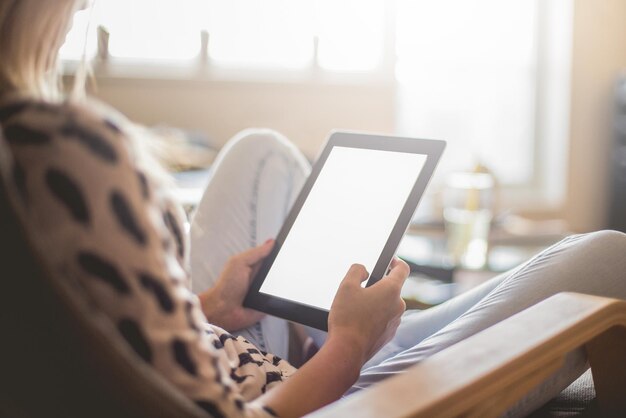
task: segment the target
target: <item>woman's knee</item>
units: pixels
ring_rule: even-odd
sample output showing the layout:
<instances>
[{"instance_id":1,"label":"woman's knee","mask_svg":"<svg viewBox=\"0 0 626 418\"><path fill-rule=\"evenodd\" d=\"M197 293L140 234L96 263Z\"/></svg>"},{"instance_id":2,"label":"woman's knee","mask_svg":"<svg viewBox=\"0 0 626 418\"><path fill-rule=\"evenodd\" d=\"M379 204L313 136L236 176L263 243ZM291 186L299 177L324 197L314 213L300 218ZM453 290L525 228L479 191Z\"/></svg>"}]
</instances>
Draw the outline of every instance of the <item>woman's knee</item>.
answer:
<instances>
[{"instance_id":1,"label":"woman's knee","mask_svg":"<svg viewBox=\"0 0 626 418\"><path fill-rule=\"evenodd\" d=\"M626 277L626 234L617 231L603 230L574 236L564 242L563 246L557 250L554 258L546 260L546 264L551 264L554 268L549 270L551 277L561 276L566 282L568 288L574 286L571 290L608 296L626 297L626 289L623 284Z\"/></svg>"},{"instance_id":2,"label":"woman's knee","mask_svg":"<svg viewBox=\"0 0 626 418\"><path fill-rule=\"evenodd\" d=\"M616 231L604 230L585 234L571 235L543 252L524 265L504 281L519 283L532 283L532 287L546 292L561 291L577 291L585 293L606 294L601 290L606 288L606 282L624 281L626 269L626 235Z\"/></svg>"},{"instance_id":3,"label":"woman's knee","mask_svg":"<svg viewBox=\"0 0 626 418\"><path fill-rule=\"evenodd\" d=\"M237 168L239 170L253 169L255 178L260 175L260 167L265 168L261 170L268 176L282 178L286 176L299 188L310 174L310 164L298 148L283 135L276 131L269 129L252 128L241 131L230 140L222 149L219 164Z\"/></svg>"},{"instance_id":4,"label":"woman's knee","mask_svg":"<svg viewBox=\"0 0 626 418\"><path fill-rule=\"evenodd\" d=\"M249 157L254 155L263 156L271 153L275 153L290 158L301 158L301 154L297 147L283 135L275 130L263 128L250 128L239 132L223 147L229 154L234 155L240 154Z\"/></svg>"},{"instance_id":5,"label":"woman's knee","mask_svg":"<svg viewBox=\"0 0 626 418\"><path fill-rule=\"evenodd\" d=\"M618 231L610 230L602 230L593 232L569 236L553 246L546 252L558 254L576 254L580 256L584 254L606 254L613 253L620 254L623 258L626 254L626 234Z\"/></svg>"},{"instance_id":6,"label":"woman's knee","mask_svg":"<svg viewBox=\"0 0 626 418\"><path fill-rule=\"evenodd\" d=\"M584 242L582 250L604 256L614 256L621 259L626 258L626 234L613 230L602 230L583 235Z\"/></svg>"}]
</instances>

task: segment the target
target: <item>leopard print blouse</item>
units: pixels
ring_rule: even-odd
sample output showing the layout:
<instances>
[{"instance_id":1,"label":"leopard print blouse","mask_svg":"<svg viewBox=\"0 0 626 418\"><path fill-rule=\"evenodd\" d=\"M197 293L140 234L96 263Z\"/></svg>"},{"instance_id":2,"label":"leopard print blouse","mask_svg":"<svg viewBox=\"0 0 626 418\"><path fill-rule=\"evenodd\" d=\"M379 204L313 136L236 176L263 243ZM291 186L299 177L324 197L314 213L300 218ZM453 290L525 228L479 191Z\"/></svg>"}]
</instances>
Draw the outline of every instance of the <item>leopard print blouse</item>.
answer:
<instances>
[{"instance_id":1,"label":"leopard print blouse","mask_svg":"<svg viewBox=\"0 0 626 418\"><path fill-rule=\"evenodd\" d=\"M190 280L186 266L188 241L181 220L181 210L168 195L167 190L150 176L134 143L128 139L127 130L132 126L119 115L98 105L62 103L55 104L15 96L0 102L0 168L13 204L23 215L25 229L42 250L42 259L57 276L78 284L83 294L115 324L120 335L141 359L149 364L200 407L215 417L264 417L276 414L254 400L296 371L287 361L261 351L241 337L237 338L220 328L207 323L197 298L190 290Z\"/></svg>"}]
</instances>

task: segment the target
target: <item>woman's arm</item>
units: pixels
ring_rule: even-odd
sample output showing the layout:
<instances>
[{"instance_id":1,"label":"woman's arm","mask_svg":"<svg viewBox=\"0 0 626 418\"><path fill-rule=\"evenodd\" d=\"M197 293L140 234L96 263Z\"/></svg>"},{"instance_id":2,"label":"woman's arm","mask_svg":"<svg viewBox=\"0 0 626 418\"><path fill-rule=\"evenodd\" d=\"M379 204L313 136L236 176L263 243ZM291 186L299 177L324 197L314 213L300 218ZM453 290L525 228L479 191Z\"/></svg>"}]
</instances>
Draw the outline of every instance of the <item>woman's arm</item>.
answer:
<instances>
[{"instance_id":1,"label":"woman's arm","mask_svg":"<svg viewBox=\"0 0 626 418\"><path fill-rule=\"evenodd\" d=\"M231 332L251 326L263 318L263 313L243 307L243 301L253 277L260 265L260 261L269 254L274 244L274 240L268 240L263 244L232 257L227 261L226 265L214 287L199 295L203 312L209 322Z\"/></svg>"},{"instance_id":2,"label":"woman's arm","mask_svg":"<svg viewBox=\"0 0 626 418\"><path fill-rule=\"evenodd\" d=\"M257 400L275 411L283 418L301 416L339 399L357 379L362 365L393 337L400 322L400 318L406 307L400 296L400 290L409 272L409 267L402 261L395 259L392 263L392 269L386 278L367 288L360 287L369 275L362 265L353 265L342 282L332 305L329 318L329 337L319 352L290 378ZM228 329L239 329L252 324L262 317L261 313L242 307L242 302L259 262L270 253L273 244L272 240L231 258L228 262L215 287L200 295L204 313L210 322Z\"/></svg>"},{"instance_id":3,"label":"woman's arm","mask_svg":"<svg viewBox=\"0 0 626 418\"><path fill-rule=\"evenodd\" d=\"M298 417L318 409L340 398L358 378L360 369L364 361L363 349L345 338L329 338L317 354L286 381L274 388L257 400L267 406L278 414L281 418Z\"/></svg>"},{"instance_id":4,"label":"woman's arm","mask_svg":"<svg viewBox=\"0 0 626 418\"><path fill-rule=\"evenodd\" d=\"M400 290L409 272L408 266L402 261L394 260L391 271L387 277L368 288L361 288L361 282L367 279L368 275L363 266L355 265L351 268L339 289L331 308L329 320L329 337L318 353L288 380L261 397L259 401L278 413L281 418L301 416L320 408L340 398L358 378L362 365L386 343L392 338L400 322L400 318L406 307L400 296Z\"/></svg>"}]
</instances>

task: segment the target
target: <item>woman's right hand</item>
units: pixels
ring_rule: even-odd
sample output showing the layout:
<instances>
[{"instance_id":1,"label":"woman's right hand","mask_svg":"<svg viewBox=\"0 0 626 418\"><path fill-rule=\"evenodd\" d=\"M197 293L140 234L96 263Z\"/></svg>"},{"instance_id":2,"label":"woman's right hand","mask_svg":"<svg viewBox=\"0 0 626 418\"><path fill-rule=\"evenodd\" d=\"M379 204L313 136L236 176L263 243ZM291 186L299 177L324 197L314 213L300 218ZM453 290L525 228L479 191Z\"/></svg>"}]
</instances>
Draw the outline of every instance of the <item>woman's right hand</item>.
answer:
<instances>
[{"instance_id":1,"label":"woman's right hand","mask_svg":"<svg viewBox=\"0 0 626 418\"><path fill-rule=\"evenodd\" d=\"M337 339L349 344L354 344L363 355L362 363L366 362L385 344L392 339L400 323L401 316L407 306L400 296L400 290L410 271L406 263L396 258L392 262L389 274L373 285L365 288L361 287L362 282L366 280L369 275L364 266L357 264L352 265L346 276L341 283L330 310L328 325L329 334L328 339Z\"/></svg>"},{"instance_id":2,"label":"woman's right hand","mask_svg":"<svg viewBox=\"0 0 626 418\"><path fill-rule=\"evenodd\" d=\"M390 273L380 281L367 288L362 288L361 283L369 277L364 267L360 265L353 265L339 287L331 308L329 318L329 334L327 340L317 353L284 383L273 388L259 398L259 402L275 411L282 417L300 417L340 398L357 379L362 365L393 337L400 322L400 318L405 309L405 304L400 297L400 290L409 272L407 264L397 259L392 262Z\"/></svg>"}]
</instances>

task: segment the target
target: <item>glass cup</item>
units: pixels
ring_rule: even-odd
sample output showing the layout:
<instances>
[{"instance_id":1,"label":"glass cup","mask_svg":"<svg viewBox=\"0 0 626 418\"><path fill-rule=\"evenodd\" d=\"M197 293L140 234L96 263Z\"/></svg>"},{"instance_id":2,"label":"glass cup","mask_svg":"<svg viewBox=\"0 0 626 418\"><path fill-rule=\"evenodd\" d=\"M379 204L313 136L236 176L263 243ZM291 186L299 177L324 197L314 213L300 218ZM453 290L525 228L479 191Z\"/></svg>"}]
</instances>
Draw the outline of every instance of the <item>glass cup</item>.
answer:
<instances>
[{"instance_id":1,"label":"glass cup","mask_svg":"<svg viewBox=\"0 0 626 418\"><path fill-rule=\"evenodd\" d=\"M493 215L494 179L490 173L468 172L458 172L450 175L447 180L443 196L444 216L448 250L453 261L457 265L464 268L475 269L483 268L487 261L488 241L490 226Z\"/></svg>"}]
</instances>

